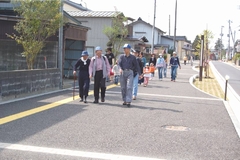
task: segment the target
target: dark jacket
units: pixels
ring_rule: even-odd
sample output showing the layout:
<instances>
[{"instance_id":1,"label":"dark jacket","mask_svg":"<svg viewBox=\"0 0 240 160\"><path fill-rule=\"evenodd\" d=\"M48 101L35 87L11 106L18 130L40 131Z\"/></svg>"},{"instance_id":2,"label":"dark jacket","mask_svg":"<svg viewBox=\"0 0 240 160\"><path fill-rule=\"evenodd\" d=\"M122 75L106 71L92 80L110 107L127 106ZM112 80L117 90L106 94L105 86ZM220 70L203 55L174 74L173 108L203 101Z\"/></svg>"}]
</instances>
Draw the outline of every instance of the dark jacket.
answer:
<instances>
[{"instance_id":1,"label":"dark jacket","mask_svg":"<svg viewBox=\"0 0 240 160\"><path fill-rule=\"evenodd\" d=\"M149 61L149 67L151 63L153 63L155 67L156 65L156 58L155 57L153 58L151 57Z\"/></svg>"}]
</instances>

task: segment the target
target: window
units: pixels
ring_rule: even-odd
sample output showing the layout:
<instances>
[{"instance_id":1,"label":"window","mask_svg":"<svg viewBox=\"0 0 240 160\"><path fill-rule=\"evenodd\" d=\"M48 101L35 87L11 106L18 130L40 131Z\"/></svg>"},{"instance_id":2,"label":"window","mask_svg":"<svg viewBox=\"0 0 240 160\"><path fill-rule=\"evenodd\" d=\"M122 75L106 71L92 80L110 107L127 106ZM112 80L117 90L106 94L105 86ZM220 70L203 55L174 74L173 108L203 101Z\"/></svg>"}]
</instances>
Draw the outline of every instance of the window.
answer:
<instances>
[{"instance_id":1,"label":"window","mask_svg":"<svg viewBox=\"0 0 240 160\"><path fill-rule=\"evenodd\" d=\"M89 56L89 57L93 57L94 55L94 47L86 47L86 51L88 52Z\"/></svg>"}]
</instances>

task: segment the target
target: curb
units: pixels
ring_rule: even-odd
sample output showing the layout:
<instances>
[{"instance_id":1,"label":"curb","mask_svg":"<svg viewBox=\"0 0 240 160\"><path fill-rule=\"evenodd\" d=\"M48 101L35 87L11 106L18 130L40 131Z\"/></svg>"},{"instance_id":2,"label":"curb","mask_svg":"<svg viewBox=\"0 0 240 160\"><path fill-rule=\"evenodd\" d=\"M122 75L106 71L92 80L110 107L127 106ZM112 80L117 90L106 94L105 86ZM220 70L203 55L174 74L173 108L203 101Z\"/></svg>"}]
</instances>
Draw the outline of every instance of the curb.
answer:
<instances>
[{"instance_id":1,"label":"curb","mask_svg":"<svg viewBox=\"0 0 240 160\"><path fill-rule=\"evenodd\" d=\"M191 85L193 87L201 92L202 92L208 95L217 99L223 100L221 98L217 97L202 90L196 87L193 83L195 80L195 79L199 77L199 76L200 75L197 74L193 75L191 78L190 76L189 82Z\"/></svg>"},{"instance_id":2,"label":"curb","mask_svg":"<svg viewBox=\"0 0 240 160\"><path fill-rule=\"evenodd\" d=\"M239 104L240 104L240 98L239 96L234 90L231 86L232 85L228 84L228 97L229 101L224 101L223 99L223 102L228 113L232 121L234 126L235 126L236 131L240 139L240 107L236 105ZM211 60L209 64L213 72L213 73L220 85L220 86L225 93L225 80L212 63Z\"/></svg>"}]
</instances>

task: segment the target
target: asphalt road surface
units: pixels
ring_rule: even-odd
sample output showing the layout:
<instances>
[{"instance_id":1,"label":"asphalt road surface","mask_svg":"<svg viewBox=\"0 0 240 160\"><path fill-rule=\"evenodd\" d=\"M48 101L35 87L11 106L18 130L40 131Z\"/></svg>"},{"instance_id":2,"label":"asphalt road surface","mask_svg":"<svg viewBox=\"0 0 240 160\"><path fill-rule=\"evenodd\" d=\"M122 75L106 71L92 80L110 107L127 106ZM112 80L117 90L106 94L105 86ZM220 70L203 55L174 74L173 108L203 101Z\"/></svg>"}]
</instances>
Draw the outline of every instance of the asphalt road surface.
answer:
<instances>
[{"instance_id":1,"label":"asphalt road surface","mask_svg":"<svg viewBox=\"0 0 240 160\"><path fill-rule=\"evenodd\" d=\"M131 108L126 108L122 103L120 91L120 87L109 84L105 103L95 104L89 102L93 100L91 91L88 104L80 103L79 100L72 100L72 91L68 90L25 100L0 105L0 160L28 160L32 159L37 160L88 160L103 159L126 160L131 159L142 160L140 159L151 160L163 159L172 160L217 160L221 159L226 160L240 160L240 140L237 134L222 100L203 93L190 85L189 78L196 73L188 64L182 66L182 70L178 70L178 76L176 82L171 82L169 77L160 82L156 77L150 82L148 87L139 86L139 93L136 101L132 102Z\"/></svg>"},{"instance_id":2,"label":"asphalt road surface","mask_svg":"<svg viewBox=\"0 0 240 160\"><path fill-rule=\"evenodd\" d=\"M222 76L222 77L226 77L224 76L229 75L230 79L229 78L229 83L238 95L240 96L240 70L229 65L222 62L216 61L212 61L212 63L213 63L215 67Z\"/></svg>"}]
</instances>

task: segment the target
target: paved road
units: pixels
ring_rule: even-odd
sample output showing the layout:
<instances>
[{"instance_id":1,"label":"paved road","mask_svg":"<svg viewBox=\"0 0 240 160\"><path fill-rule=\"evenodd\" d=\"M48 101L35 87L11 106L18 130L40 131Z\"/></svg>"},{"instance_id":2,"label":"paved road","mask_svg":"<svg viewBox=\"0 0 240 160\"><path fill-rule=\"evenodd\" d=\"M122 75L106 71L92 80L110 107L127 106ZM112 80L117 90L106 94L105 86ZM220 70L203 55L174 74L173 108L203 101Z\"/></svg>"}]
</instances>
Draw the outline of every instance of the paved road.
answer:
<instances>
[{"instance_id":1,"label":"paved road","mask_svg":"<svg viewBox=\"0 0 240 160\"><path fill-rule=\"evenodd\" d=\"M159 81L155 79L151 81L148 87L139 86L139 94L136 101L134 101L131 108L127 108L121 105L120 90L119 86L115 87L109 87L105 103L95 104L90 103L86 104L71 100L72 93L71 90L38 97L2 105L0 105L0 154L1 160L26 160L30 159L51 160L66 160L115 159L134 159L141 160L140 156L147 160L147 158L164 159L214 160L219 159L240 159L240 140L222 101L209 95L202 93L189 84L189 78L197 72L192 70L190 65L182 66L182 70L178 70L178 77L176 82L171 82L169 78ZM89 99L94 100L91 95Z\"/></svg>"},{"instance_id":2,"label":"paved road","mask_svg":"<svg viewBox=\"0 0 240 160\"><path fill-rule=\"evenodd\" d=\"M223 62L216 61L212 61L212 63L213 63L215 67L222 76L225 77L227 75L231 76L230 77L229 83L238 95L240 96L240 70Z\"/></svg>"}]
</instances>

